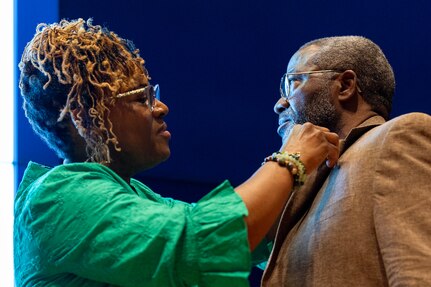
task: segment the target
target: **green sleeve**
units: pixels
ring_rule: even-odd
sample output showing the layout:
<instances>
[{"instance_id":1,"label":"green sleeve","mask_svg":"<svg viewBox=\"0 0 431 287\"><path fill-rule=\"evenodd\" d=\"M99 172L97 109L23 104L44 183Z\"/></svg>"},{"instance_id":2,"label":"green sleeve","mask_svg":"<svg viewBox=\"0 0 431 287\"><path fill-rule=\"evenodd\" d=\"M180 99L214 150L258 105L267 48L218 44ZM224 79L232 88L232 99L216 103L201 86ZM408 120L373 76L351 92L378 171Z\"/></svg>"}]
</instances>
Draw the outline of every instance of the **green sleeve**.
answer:
<instances>
[{"instance_id":1,"label":"green sleeve","mask_svg":"<svg viewBox=\"0 0 431 287\"><path fill-rule=\"evenodd\" d=\"M33 235L28 254L40 256L36 261L45 268L45 274L66 273L74 274L79 278L121 286L247 286L251 264L246 227L243 217L247 215L246 207L227 181L222 184L194 205L176 203L168 204L137 196L127 184L114 180L111 175L93 171L74 173L67 169L34 187L35 191L19 222L29 234L19 233L22 237Z\"/></svg>"},{"instance_id":2,"label":"green sleeve","mask_svg":"<svg viewBox=\"0 0 431 287\"><path fill-rule=\"evenodd\" d=\"M252 265L264 270L272 249L272 246L273 242L269 241L265 238L264 238L251 254L252 258Z\"/></svg>"}]
</instances>

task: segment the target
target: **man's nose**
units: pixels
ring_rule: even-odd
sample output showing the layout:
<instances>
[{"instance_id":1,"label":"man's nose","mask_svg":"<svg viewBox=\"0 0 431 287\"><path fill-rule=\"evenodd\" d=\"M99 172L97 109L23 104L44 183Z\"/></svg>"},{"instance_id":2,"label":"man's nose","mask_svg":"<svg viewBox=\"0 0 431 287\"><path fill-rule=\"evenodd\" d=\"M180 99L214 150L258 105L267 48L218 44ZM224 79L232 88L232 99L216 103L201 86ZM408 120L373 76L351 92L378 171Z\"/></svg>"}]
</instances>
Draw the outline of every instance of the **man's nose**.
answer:
<instances>
[{"instance_id":1,"label":"man's nose","mask_svg":"<svg viewBox=\"0 0 431 287\"><path fill-rule=\"evenodd\" d=\"M285 99L281 97L280 98L276 103L274 107L274 112L278 114L280 114L288 108L289 108L290 105L288 101Z\"/></svg>"}]
</instances>

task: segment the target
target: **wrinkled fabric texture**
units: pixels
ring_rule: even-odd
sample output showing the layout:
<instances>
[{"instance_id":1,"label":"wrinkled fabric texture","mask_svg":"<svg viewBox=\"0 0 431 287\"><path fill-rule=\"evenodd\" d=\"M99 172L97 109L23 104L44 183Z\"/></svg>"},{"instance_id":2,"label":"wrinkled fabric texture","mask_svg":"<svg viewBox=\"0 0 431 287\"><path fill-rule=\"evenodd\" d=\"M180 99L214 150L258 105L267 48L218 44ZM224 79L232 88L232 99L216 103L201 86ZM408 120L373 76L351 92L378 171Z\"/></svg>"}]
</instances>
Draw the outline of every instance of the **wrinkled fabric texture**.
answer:
<instances>
[{"instance_id":1,"label":"wrinkled fabric texture","mask_svg":"<svg viewBox=\"0 0 431 287\"><path fill-rule=\"evenodd\" d=\"M419 113L414 113L398 117L385 123L382 117L374 117L369 119L349 134L345 141L337 166L331 170L323 167L311 176L303 188L294 194L286 205L278 229L273 250L262 280L262 286L351 286L366 287L395 286L431 286L431 116Z\"/></svg>"},{"instance_id":2,"label":"wrinkled fabric texture","mask_svg":"<svg viewBox=\"0 0 431 287\"><path fill-rule=\"evenodd\" d=\"M15 199L14 247L16 286L208 286L247 286L251 263L246 227L244 219L248 212L241 199L234 191L227 180L195 204L189 204L160 196L138 181L131 179L133 188L108 168L96 163L73 163L50 168L30 162L26 170Z\"/></svg>"}]
</instances>

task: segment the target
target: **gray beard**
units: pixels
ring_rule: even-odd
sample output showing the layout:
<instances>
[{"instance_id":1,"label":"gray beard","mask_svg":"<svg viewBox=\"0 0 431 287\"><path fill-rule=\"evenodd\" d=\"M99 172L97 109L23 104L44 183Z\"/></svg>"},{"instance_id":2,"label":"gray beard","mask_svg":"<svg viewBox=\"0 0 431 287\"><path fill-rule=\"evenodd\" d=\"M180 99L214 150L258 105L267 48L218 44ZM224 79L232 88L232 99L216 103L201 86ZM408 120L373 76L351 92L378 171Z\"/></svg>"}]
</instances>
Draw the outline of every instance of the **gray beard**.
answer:
<instances>
[{"instance_id":1,"label":"gray beard","mask_svg":"<svg viewBox=\"0 0 431 287\"><path fill-rule=\"evenodd\" d=\"M281 134L283 142L288 138L292 129L295 124L303 124L306 122L311 122L312 124L328 128L333 132L339 132L339 125L340 115L337 111L329 96L329 92L328 87L324 87L321 91L312 96L310 101L296 113L290 108L285 112L292 121L284 126Z\"/></svg>"}]
</instances>

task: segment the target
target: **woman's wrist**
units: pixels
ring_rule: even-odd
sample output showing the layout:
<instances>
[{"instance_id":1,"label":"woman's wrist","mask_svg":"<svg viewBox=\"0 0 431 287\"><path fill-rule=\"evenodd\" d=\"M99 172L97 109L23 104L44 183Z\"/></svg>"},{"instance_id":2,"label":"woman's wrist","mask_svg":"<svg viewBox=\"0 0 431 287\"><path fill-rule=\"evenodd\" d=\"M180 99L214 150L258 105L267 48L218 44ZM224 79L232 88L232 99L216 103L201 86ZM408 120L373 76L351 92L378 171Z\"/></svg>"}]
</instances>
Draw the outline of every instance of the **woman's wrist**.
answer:
<instances>
[{"instance_id":1,"label":"woman's wrist","mask_svg":"<svg viewBox=\"0 0 431 287\"><path fill-rule=\"evenodd\" d=\"M276 152L273 153L273 154L265 158L262 165L268 162L276 162L282 167L286 168L290 172L293 177L294 183L294 187L299 187L303 185L306 179L306 169L304 164L300 158L300 153Z\"/></svg>"}]
</instances>

